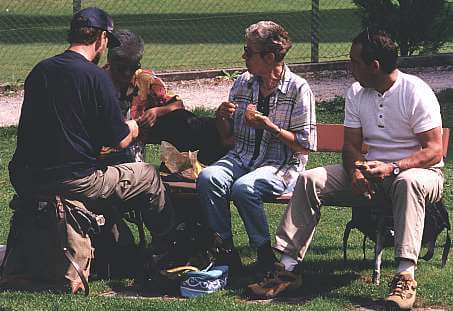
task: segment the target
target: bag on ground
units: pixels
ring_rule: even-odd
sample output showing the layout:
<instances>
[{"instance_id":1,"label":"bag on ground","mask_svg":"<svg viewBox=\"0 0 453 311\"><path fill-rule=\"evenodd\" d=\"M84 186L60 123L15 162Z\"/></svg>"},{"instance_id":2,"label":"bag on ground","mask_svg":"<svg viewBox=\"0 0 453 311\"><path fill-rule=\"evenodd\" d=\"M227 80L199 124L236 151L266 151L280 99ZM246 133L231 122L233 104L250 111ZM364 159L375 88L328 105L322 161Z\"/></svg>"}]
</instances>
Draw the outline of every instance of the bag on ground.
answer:
<instances>
[{"instance_id":1,"label":"bag on ground","mask_svg":"<svg viewBox=\"0 0 453 311\"><path fill-rule=\"evenodd\" d=\"M58 196L52 196L41 198L26 199L15 196L9 205L13 210L7 244L7 249L1 268L0 288L5 289L28 290L42 290L69 291L74 294L82 289L87 296L89 292L88 280L90 272L90 266L94 253L89 235L99 233L99 227L102 223L102 216L96 215L87 210L81 202L63 199Z\"/></svg>"}]
</instances>

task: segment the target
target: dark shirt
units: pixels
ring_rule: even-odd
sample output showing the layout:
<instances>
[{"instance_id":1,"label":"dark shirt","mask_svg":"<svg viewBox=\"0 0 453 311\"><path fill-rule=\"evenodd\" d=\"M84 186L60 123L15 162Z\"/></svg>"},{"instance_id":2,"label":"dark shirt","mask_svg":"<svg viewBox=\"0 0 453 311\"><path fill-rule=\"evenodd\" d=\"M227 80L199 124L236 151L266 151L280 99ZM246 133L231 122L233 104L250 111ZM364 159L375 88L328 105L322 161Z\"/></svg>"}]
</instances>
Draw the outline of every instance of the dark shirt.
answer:
<instances>
[{"instance_id":1,"label":"dark shirt","mask_svg":"<svg viewBox=\"0 0 453 311\"><path fill-rule=\"evenodd\" d=\"M268 116L269 114L269 103L271 95L266 96L268 97L263 97L260 93L258 99L258 101L257 110L263 114L264 116ZM263 135L264 129L255 129L255 147L253 157L252 156L252 161L254 160L258 157L261 143Z\"/></svg>"},{"instance_id":2,"label":"dark shirt","mask_svg":"<svg viewBox=\"0 0 453 311\"><path fill-rule=\"evenodd\" d=\"M116 147L128 135L129 130L121 113L117 94L110 78L105 71L89 61L80 54L69 50L41 62L30 72L25 82L24 91L24 99L18 129L16 150L10 165L10 176L16 180L29 179L38 182L48 182L80 178L91 174L96 169L96 160L101 146L107 146Z\"/></svg>"}]
</instances>

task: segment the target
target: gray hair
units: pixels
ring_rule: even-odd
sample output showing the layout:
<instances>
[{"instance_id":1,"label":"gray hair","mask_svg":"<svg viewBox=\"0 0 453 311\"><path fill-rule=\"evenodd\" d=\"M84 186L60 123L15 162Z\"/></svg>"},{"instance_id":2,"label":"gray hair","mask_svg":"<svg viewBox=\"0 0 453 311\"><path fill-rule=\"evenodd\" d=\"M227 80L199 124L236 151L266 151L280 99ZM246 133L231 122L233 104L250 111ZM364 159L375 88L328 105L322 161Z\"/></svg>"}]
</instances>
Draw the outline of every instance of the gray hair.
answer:
<instances>
[{"instance_id":1,"label":"gray hair","mask_svg":"<svg viewBox=\"0 0 453 311\"><path fill-rule=\"evenodd\" d=\"M108 49L108 53L107 58L109 62L114 61L118 59L126 59L132 62L138 62L142 59L144 52L144 42L142 38L138 35L128 30L118 30L114 33L121 43L121 45L117 47Z\"/></svg>"},{"instance_id":2,"label":"gray hair","mask_svg":"<svg viewBox=\"0 0 453 311\"><path fill-rule=\"evenodd\" d=\"M272 21L261 21L251 25L245 30L245 39L257 45L257 46L262 53L273 53L275 56L277 62L282 61L286 54L292 46L292 42L289 37L287 31L280 25Z\"/></svg>"}]
</instances>

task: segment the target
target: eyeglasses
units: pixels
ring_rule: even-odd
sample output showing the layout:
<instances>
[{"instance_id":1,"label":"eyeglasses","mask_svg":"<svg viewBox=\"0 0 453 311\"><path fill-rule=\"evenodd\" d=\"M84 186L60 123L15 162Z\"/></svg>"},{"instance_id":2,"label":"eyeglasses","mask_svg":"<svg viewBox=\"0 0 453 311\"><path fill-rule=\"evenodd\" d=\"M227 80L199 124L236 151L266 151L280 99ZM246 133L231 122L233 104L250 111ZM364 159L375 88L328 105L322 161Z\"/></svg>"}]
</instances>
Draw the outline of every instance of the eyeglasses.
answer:
<instances>
[{"instance_id":1,"label":"eyeglasses","mask_svg":"<svg viewBox=\"0 0 453 311\"><path fill-rule=\"evenodd\" d=\"M259 54L262 52L253 51L249 48L246 46L243 47L246 58L250 58L255 54Z\"/></svg>"}]
</instances>

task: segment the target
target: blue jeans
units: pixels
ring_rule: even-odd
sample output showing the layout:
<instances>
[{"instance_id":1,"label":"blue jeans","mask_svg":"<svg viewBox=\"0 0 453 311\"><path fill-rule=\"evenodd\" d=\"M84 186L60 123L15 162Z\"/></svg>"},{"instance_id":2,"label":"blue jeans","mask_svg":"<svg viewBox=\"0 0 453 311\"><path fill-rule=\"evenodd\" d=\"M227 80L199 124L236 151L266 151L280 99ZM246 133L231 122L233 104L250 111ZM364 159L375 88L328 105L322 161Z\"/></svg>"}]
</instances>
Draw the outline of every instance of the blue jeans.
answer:
<instances>
[{"instance_id":1,"label":"blue jeans","mask_svg":"<svg viewBox=\"0 0 453 311\"><path fill-rule=\"evenodd\" d=\"M255 247L259 247L270 240L269 228L263 205L263 199L282 194L285 190L285 186L280 177L274 174L276 172L276 168L269 166L260 167L251 172L243 166L241 162L233 156L229 154L212 165L202 170L197 182L197 189L202 207L207 217L208 225L224 239L232 238L230 206L229 201L233 201L244 223L249 239L251 245Z\"/></svg>"}]
</instances>

